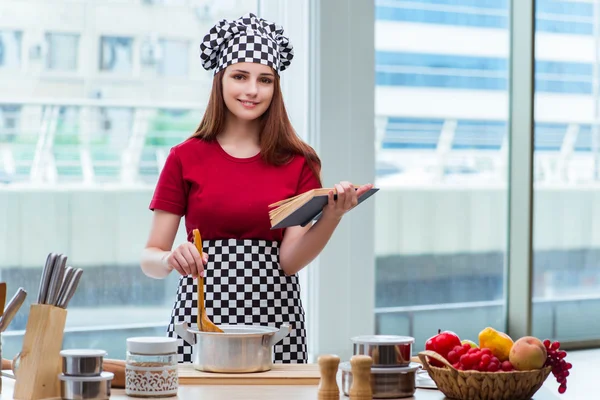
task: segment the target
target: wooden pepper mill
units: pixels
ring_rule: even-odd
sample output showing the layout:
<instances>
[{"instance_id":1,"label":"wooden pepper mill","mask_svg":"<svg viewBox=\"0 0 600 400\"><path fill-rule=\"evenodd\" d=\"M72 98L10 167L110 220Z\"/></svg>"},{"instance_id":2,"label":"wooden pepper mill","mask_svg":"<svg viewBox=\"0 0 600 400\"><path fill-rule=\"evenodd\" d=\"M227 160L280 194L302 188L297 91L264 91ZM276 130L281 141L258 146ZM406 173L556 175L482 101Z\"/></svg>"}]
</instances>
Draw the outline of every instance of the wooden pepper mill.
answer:
<instances>
[{"instance_id":1,"label":"wooden pepper mill","mask_svg":"<svg viewBox=\"0 0 600 400\"><path fill-rule=\"evenodd\" d=\"M339 400L339 389L336 378L338 368L340 361L339 355L323 355L318 358L318 363L320 370L320 374L321 376L318 388L318 400Z\"/></svg>"},{"instance_id":2,"label":"wooden pepper mill","mask_svg":"<svg viewBox=\"0 0 600 400\"><path fill-rule=\"evenodd\" d=\"M366 355L354 355L350 360L352 376L352 384L349 393L350 400L371 400L372 398L371 376L372 358Z\"/></svg>"}]
</instances>

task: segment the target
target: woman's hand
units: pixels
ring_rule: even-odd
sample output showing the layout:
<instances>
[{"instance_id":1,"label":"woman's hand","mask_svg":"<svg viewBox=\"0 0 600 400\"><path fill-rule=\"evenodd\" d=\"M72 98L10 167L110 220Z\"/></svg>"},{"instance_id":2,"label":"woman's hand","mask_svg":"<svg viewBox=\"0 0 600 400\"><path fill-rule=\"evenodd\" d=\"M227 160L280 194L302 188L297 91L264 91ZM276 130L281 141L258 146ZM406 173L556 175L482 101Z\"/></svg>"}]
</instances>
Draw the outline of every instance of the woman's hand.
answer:
<instances>
[{"instance_id":1,"label":"woman's hand","mask_svg":"<svg viewBox=\"0 0 600 400\"><path fill-rule=\"evenodd\" d=\"M332 189L328 195L328 203L323 210L323 217L340 220L345 213L356 206L358 203L358 198L372 188L373 184L367 184L360 187L356 190L353 184L345 180L334 186L337 192L337 200L334 200L334 193Z\"/></svg>"},{"instance_id":2,"label":"woman's hand","mask_svg":"<svg viewBox=\"0 0 600 400\"><path fill-rule=\"evenodd\" d=\"M201 256L195 245L189 242L185 242L172 251L168 256L166 261L167 261L169 268L176 270L179 273L184 276L190 275L194 278L200 276L204 277L204 266L208 260L208 255L204 251Z\"/></svg>"}]
</instances>

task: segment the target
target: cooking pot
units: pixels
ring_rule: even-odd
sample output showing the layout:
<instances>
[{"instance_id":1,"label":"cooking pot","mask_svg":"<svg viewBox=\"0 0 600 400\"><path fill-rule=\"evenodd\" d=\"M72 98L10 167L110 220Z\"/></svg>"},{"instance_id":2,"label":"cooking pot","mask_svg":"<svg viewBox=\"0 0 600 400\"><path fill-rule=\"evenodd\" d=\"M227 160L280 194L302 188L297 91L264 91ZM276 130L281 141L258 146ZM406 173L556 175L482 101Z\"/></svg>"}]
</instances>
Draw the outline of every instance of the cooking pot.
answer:
<instances>
[{"instance_id":1,"label":"cooking pot","mask_svg":"<svg viewBox=\"0 0 600 400\"><path fill-rule=\"evenodd\" d=\"M280 328L256 325L218 325L224 332L203 332L190 327L187 322L175 324L175 332L193 347L193 364L195 369L208 372L235 373L261 372L270 370L272 366L272 360L273 346L289 334L291 330L290 324L282 324Z\"/></svg>"},{"instance_id":2,"label":"cooking pot","mask_svg":"<svg viewBox=\"0 0 600 400\"><path fill-rule=\"evenodd\" d=\"M354 355L367 355L371 357L373 361L372 367L378 368L387 367L408 367L412 353L412 347L415 340L414 337L389 335L368 335L366 336L358 336L351 338L353 345Z\"/></svg>"}]
</instances>

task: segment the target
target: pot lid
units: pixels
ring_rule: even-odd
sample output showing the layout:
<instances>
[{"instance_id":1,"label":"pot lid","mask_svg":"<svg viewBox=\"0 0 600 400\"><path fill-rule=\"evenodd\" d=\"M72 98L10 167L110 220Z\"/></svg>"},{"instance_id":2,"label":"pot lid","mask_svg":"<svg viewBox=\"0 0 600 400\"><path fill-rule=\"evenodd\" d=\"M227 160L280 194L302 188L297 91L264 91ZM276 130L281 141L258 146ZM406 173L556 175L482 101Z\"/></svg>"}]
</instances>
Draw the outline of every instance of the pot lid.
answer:
<instances>
[{"instance_id":1,"label":"pot lid","mask_svg":"<svg viewBox=\"0 0 600 400\"><path fill-rule=\"evenodd\" d=\"M133 337L127 339L127 351L139 354L164 354L177 353L177 339L169 337Z\"/></svg>"},{"instance_id":2,"label":"pot lid","mask_svg":"<svg viewBox=\"0 0 600 400\"><path fill-rule=\"evenodd\" d=\"M208 335L224 335L228 336L249 335L262 335L264 334L277 332L280 330L275 327L256 325L218 325L223 331L223 333L217 332L208 332L200 331L196 328L189 327L188 331L195 334Z\"/></svg>"},{"instance_id":3,"label":"pot lid","mask_svg":"<svg viewBox=\"0 0 600 400\"><path fill-rule=\"evenodd\" d=\"M75 376L60 374L58 375L59 379L63 381L86 382L95 382L112 380L114 377L114 373L105 371L99 375L91 376Z\"/></svg>"},{"instance_id":4,"label":"pot lid","mask_svg":"<svg viewBox=\"0 0 600 400\"><path fill-rule=\"evenodd\" d=\"M72 357L76 358L83 357L102 357L106 356L107 352L103 350L93 349L67 349L60 351L60 356L65 357Z\"/></svg>"},{"instance_id":5,"label":"pot lid","mask_svg":"<svg viewBox=\"0 0 600 400\"><path fill-rule=\"evenodd\" d=\"M380 368L372 367L371 369L371 373L382 374L405 373L413 372L418 370L422 368L421 364L413 362L411 362L408 366L404 367L378 367ZM351 362L341 362L338 368L345 372L351 372Z\"/></svg>"},{"instance_id":6,"label":"pot lid","mask_svg":"<svg viewBox=\"0 0 600 400\"><path fill-rule=\"evenodd\" d=\"M359 344L369 344L392 345L414 343L415 339L412 337L407 336L385 335L365 335L363 336L358 336L351 338L352 342Z\"/></svg>"}]
</instances>

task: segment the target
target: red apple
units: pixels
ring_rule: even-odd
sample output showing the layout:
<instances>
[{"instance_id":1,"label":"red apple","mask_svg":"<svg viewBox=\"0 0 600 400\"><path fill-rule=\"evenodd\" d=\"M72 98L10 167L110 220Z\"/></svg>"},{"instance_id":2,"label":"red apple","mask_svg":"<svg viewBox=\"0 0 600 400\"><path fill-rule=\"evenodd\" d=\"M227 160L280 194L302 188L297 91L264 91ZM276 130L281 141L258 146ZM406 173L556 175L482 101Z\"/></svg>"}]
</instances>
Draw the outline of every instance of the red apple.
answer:
<instances>
[{"instance_id":1,"label":"red apple","mask_svg":"<svg viewBox=\"0 0 600 400\"><path fill-rule=\"evenodd\" d=\"M442 356L447 360L448 358L448 353L453 350L455 346L461 346L461 341L459 337L454 332L448 331L441 332L441 330L438 330L438 334L428 339L425 345L425 349L436 352ZM443 364L436 360L430 358L429 363L432 365L438 367L443 367Z\"/></svg>"}]
</instances>

